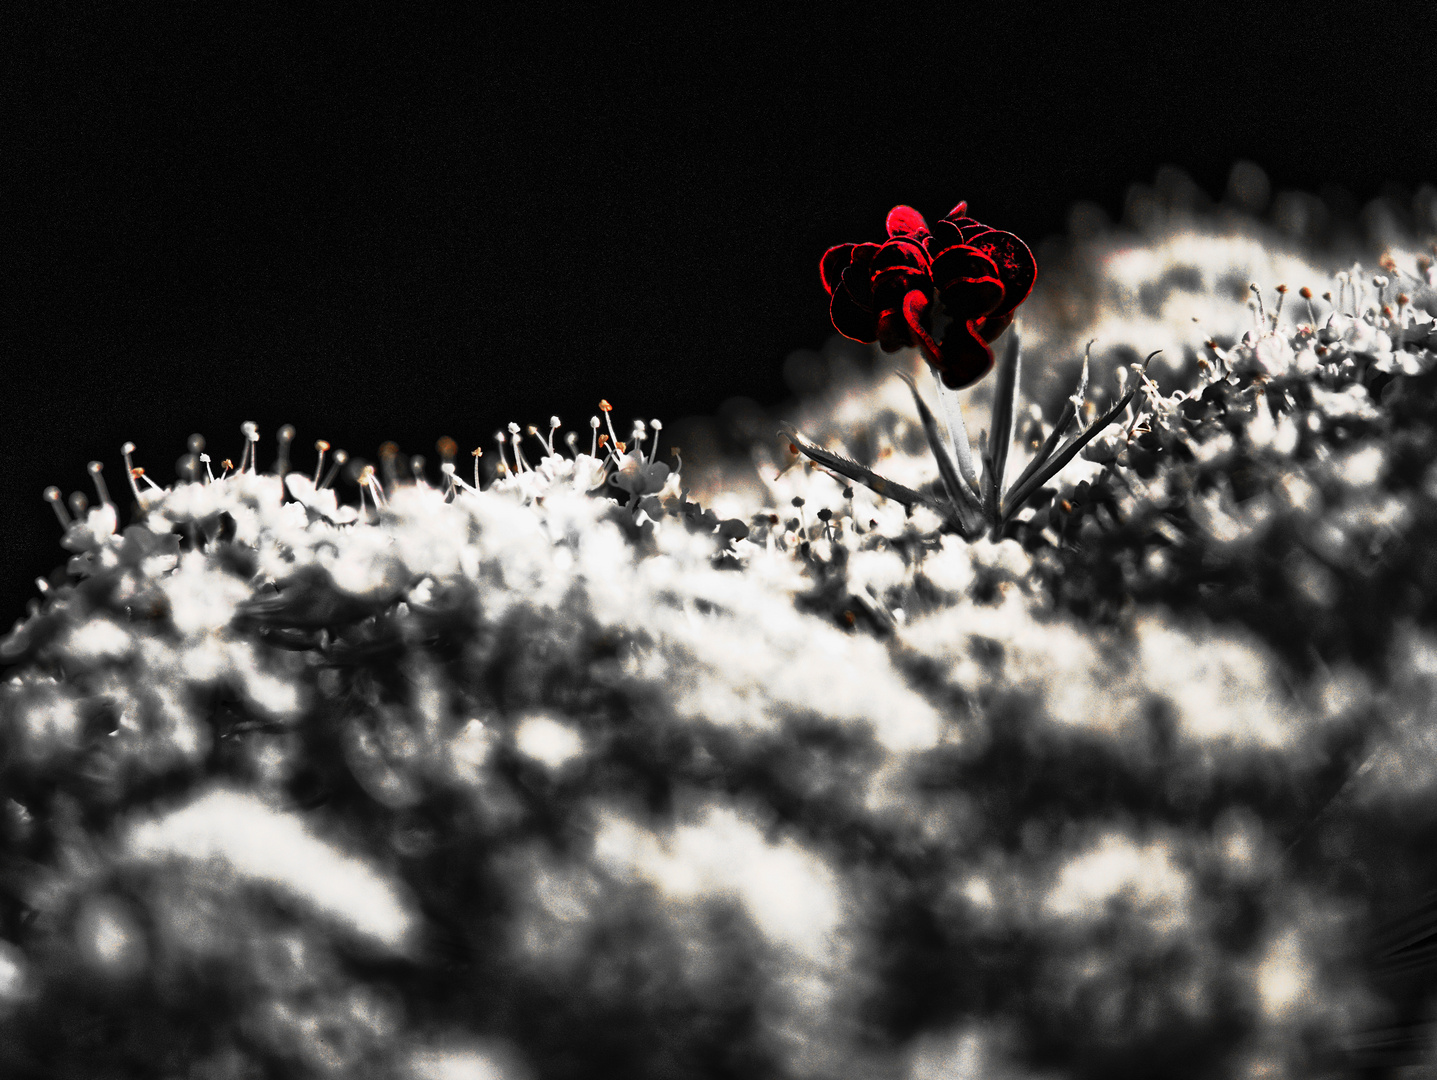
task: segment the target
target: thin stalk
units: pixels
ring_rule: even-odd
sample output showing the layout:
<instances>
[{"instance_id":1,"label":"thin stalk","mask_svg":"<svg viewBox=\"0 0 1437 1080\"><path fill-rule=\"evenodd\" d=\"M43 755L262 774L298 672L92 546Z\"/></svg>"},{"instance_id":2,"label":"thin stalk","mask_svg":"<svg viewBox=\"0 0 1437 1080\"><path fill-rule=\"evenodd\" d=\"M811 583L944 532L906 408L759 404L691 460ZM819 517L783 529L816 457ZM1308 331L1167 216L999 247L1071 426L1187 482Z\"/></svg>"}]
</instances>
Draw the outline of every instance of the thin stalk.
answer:
<instances>
[{"instance_id":1,"label":"thin stalk","mask_svg":"<svg viewBox=\"0 0 1437 1080\"><path fill-rule=\"evenodd\" d=\"M946 422L951 443L962 476L975 496L981 500L981 489L973 462L971 449L962 415L960 398L957 391L950 390L935 373L934 378L937 388L938 400Z\"/></svg>"},{"instance_id":2,"label":"thin stalk","mask_svg":"<svg viewBox=\"0 0 1437 1080\"><path fill-rule=\"evenodd\" d=\"M1003 480L1012 439L1021 368L1021 339L1016 326L1009 329L1003 357L999 360L985 462L985 503L991 523L1000 523L1000 500L1003 488Z\"/></svg>"},{"instance_id":3,"label":"thin stalk","mask_svg":"<svg viewBox=\"0 0 1437 1080\"><path fill-rule=\"evenodd\" d=\"M1038 490L1068 463L1077 453L1116 419L1135 396L1136 390L1131 390L1108 412L1071 440L1038 471L1020 486L1010 493L1002 520L1006 522Z\"/></svg>"},{"instance_id":4,"label":"thin stalk","mask_svg":"<svg viewBox=\"0 0 1437 1080\"><path fill-rule=\"evenodd\" d=\"M965 535L973 531L984 516L982 505L959 474L957 462L953 453L943 439L934 415L920 396L915 383L906 376L901 376L910 388L932 453L938 465L941 480L954 506Z\"/></svg>"},{"instance_id":5,"label":"thin stalk","mask_svg":"<svg viewBox=\"0 0 1437 1080\"><path fill-rule=\"evenodd\" d=\"M922 505L945 517L950 516L944 508L925 496L893 481L887 480L853 460L823 449L810 441L790 425L783 424L780 432L811 459L831 470L864 485L874 492L908 507Z\"/></svg>"}]
</instances>

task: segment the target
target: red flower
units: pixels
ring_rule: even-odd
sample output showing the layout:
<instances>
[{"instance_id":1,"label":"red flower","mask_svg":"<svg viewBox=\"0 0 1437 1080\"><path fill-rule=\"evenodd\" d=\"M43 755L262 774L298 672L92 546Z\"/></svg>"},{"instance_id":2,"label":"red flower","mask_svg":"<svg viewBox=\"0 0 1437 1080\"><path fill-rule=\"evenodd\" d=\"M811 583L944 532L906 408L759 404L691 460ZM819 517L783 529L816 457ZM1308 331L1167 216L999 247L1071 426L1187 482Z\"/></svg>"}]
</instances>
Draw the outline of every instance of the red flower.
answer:
<instances>
[{"instance_id":1,"label":"red flower","mask_svg":"<svg viewBox=\"0 0 1437 1080\"><path fill-rule=\"evenodd\" d=\"M1016 235L991 228L966 216L967 204L962 202L930 230L922 215L909 206L895 206L885 221L889 240L883 243L841 244L827 250L820 263L822 280L831 297L830 314L833 325L842 335L862 342L879 342L885 352L916 345L948 387L957 389L974 384L990 371L995 361L990 345L1012 322L1018 305L1030 294L1036 277L1036 265L1030 249ZM934 318L941 312L951 319L939 343L934 337Z\"/></svg>"}]
</instances>

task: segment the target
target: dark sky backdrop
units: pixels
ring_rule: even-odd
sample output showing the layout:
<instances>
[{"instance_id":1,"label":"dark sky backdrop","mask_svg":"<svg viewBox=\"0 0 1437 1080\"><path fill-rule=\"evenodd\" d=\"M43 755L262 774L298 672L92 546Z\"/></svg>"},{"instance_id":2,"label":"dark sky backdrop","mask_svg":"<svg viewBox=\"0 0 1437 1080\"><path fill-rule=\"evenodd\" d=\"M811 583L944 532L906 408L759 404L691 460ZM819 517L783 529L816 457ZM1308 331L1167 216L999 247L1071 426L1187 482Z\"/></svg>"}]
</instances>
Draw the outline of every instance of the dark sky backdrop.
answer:
<instances>
[{"instance_id":1,"label":"dark sky backdrop","mask_svg":"<svg viewBox=\"0 0 1437 1080\"><path fill-rule=\"evenodd\" d=\"M1329 13L1321 6L1220 16L1205 4L1156 16L1140 5L1055 18L1005 4L1004 16L971 17L963 4L876 5L858 19L827 3L788 5L767 22L706 5L674 5L671 19L576 17L516 3L508 16L435 17L424 5L323 4L289 16L228 4L81 4L7 5L0 79L0 304L3 313L5 461L0 487L5 556L0 623L19 615L35 575L59 563L58 530L39 494L46 484L85 488L85 462L103 458L113 488L124 486L118 445L133 438L150 473L166 483L191 431L205 432L216 457L239 454L241 420L259 422L267 465L278 425L295 423L301 464L318 436L370 457L384 438L429 456L443 433L472 448L504 421L541 422L553 411L581 426L601 395L625 418L709 413L733 395L778 403L784 355L830 334L815 262L829 243L878 237L887 207L905 201L937 215L965 197L980 217L1034 241L1062 231L1072 202L1089 199L1119 217L1127 185L1175 163L1217 197L1236 158L1266 167L1276 189L1344 185L1360 204L1390 183L1436 181L1430 77L1434 19L1383 6L1371 16Z\"/></svg>"}]
</instances>

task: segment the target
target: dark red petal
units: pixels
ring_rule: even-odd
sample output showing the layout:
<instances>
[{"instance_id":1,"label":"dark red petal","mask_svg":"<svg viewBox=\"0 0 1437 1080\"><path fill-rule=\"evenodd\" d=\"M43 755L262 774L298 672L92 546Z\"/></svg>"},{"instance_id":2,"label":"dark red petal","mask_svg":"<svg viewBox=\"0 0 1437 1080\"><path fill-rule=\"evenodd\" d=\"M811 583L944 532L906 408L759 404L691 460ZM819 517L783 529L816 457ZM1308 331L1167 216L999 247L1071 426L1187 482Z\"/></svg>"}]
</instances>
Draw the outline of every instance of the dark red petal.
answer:
<instances>
[{"instance_id":1,"label":"dark red petal","mask_svg":"<svg viewBox=\"0 0 1437 1080\"><path fill-rule=\"evenodd\" d=\"M961 279L940 293L946 312L959 321L981 318L1001 305L1003 298L1002 284L995 278Z\"/></svg>"},{"instance_id":2,"label":"dark red petal","mask_svg":"<svg viewBox=\"0 0 1437 1080\"><path fill-rule=\"evenodd\" d=\"M968 243L972 237L991 231L991 227L970 218L955 222L964 243Z\"/></svg>"},{"instance_id":3,"label":"dark red petal","mask_svg":"<svg viewBox=\"0 0 1437 1080\"><path fill-rule=\"evenodd\" d=\"M916 209L905 205L894 206L887 216L886 223L886 230L889 237L926 235L929 231L926 221Z\"/></svg>"},{"instance_id":4,"label":"dark red petal","mask_svg":"<svg viewBox=\"0 0 1437 1080\"><path fill-rule=\"evenodd\" d=\"M997 267L998 275L1004 286L1003 303L991 312L990 317L997 318L1014 310L1031 293L1036 277L1036 263L1030 250L1023 241L1011 233L993 230L968 238L969 245L981 251L991 259Z\"/></svg>"},{"instance_id":5,"label":"dark red petal","mask_svg":"<svg viewBox=\"0 0 1437 1080\"><path fill-rule=\"evenodd\" d=\"M873 277L872 289L875 309L895 308L901 305L905 296L913 290L918 290L929 296L933 293L933 283L926 272L904 267L898 267L878 273Z\"/></svg>"},{"instance_id":6,"label":"dark red petal","mask_svg":"<svg viewBox=\"0 0 1437 1080\"><path fill-rule=\"evenodd\" d=\"M911 334L901 306L893 308L886 308L877 317L877 339L884 352L895 352L912 344Z\"/></svg>"},{"instance_id":7,"label":"dark red petal","mask_svg":"<svg viewBox=\"0 0 1437 1080\"><path fill-rule=\"evenodd\" d=\"M867 303L871 298L871 281L873 274L872 263L882 245L871 243L856 244L851 256L850 266L844 271L843 278L853 296L862 303Z\"/></svg>"},{"instance_id":8,"label":"dark red petal","mask_svg":"<svg viewBox=\"0 0 1437 1080\"><path fill-rule=\"evenodd\" d=\"M942 251L948 248L962 243L961 235L957 227L951 222L944 220L936 223L933 227L931 235L924 242L925 249L931 256L935 256Z\"/></svg>"},{"instance_id":9,"label":"dark red petal","mask_svg":"<svg viewBox=\"0 0 1437 1080\"><path fill-rule=\"evenodd\" d=\"M960 201L956 206L945 215L945 219L952 219L966 217L968 204L964 201Z\"/></svg>"},{"instance_id":10,"label":"dark red petal","mask_svg":"<svg viewBox=\"0 0 1437 1080\"><path fill-rule=\"evenodd\" d=\"M860 306L854 299L845 286L834 289L830 305L830 318L835 329L844 336L857 341L871 343L877 339L877 322L873 311Z\"/></svg>"},{"instance_id":11,"label":"dark red petal","mask_svg":"<svg viewBox=\"0 0 1437 1080\"><path fill-rule=\"evenodd\" d=\"M827 250L821 258L820 268L821 276L826 292L831 295L837 287L843 270L850 264L855 244L839 244Z\"/></svg>"},{"instance_id":12,"label":"dark red petal","mask_svg":"<svg viewBox=\"0 0 1437 1080\"><path fill-rule=\"evenodd\" d=\"M881 309L899 307L908 292L914 289L920 289L931 293L932 287L928 274L929 257L919 244L908 238L899 238L888 241L882 247L872 261L872 292L875 307Z\"/></svg>"},{"instance_id":13,"label":"dark red petal","mask_svg":"<svg viewBox=\"0 0 1437 1080\"><path fill-rule=\"evenodd\" d=\"M872 261L872 272L876 274L895 267L902 267L927 272L929 265L929 257L921 244L907 236L890 240L882 245Z\"/></svg>"},{"instance_id":14,"label":"dark red petal","mask_svg":"<svg viewBox=\"0 0 1437 1080\"><path fill-rule=\"evenodd\" d=\"M987 342L991 343L1007 329L1015 319L1016 310L1008 310L1006 314L986 316L976 320L976 329L979 335Z\"/></svg>"},{"instance_id":15,"label":"dark red petal","mask_svg":"<svg viewBox=\"0 0 1437 1080\"><path fill-rule=\"evenodd\" d=\"M902 308L903 317L908 326L912 342L918 346L930 363L941 360L940 348L929 332L931 298L922 290L913 290L905 296Z\"/></svg>"},{"instance_id":16,"label":"dark red petal","mask_svg":"<svg viewBox=\"0 0 1437 1080\"><path fill-rule=\"evenodd\" d=\"M843 286L861 306L872 309L872 280L873 276L872 263L880 247L876 244L860 244L855 246L849 266L840 274ZM840 291L836 286L835 294Z\"/></svg>"},{"instance_id":17,"label":"dark red petal","mask_svg":"<svg viewBox=\"0 0 1437 1080\"><path fill-rule=\"evenodd\" d=\"M943 251L933 260L930 272L936 287L942 292L963 280L974 280L991 278L1000 281L998 267L986 254L966 245L956 245Z\"/></svg>"},{"instance_id":18,"label":"dark red petal","mask_svg":"<svg viewBox=\"0 0 1437 1080\"><path fill-rule=\"evenodd\" d=\"M993 352L977 333L971 321L954 321L948 328L941 346L941 364L934 365L944 384L951 389L961 389L979 382L994 366Z\"/></svg>"}]
</instances>

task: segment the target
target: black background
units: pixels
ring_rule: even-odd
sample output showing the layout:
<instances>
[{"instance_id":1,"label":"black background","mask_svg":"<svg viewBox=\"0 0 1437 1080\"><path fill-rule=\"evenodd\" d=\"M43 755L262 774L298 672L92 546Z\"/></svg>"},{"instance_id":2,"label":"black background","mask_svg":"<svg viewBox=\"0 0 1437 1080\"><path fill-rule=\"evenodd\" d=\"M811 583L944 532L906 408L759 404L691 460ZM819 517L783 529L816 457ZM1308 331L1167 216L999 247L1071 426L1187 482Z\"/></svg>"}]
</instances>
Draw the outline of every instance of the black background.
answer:
<instances>
[{"instance_id":1,"label":"black background","mask_svg":"<svg viewBox=\"0 0 1437 1080\"><path fill-rule=\"evenodd\" d=\"M710 413L736 395L775 405L784 398L783 357L831 334L815 264L830 243L879 237L887 208L902 201L939 216L962 197L979 217L1035 242L1063 231L1072 203L1088 199L1119 218L1128 185L1175 163L1216 199L1238 158L1266 168L1274 190L1345 190L1356 207L1391 186L1437 180L1430 54L1437 19L1381 5L1360 16L1318 6L1221 14L1213 7L1084 9L1080 17L1015 6L979 17L960 4L873 5L857 18L830 4L775 5L776 16L675 4L667 16L589 14L525 5L461 17L420 5L77 5L8 6L0 78L0 309L3 313L5 469L0 474L5 560L0 623L20 615L34 577L63 558L42 487L86 488L85 462L104 459L113 491L124 487L119 445L132 438L149 473L166 484L191 432L205 432L215 457L239 456L242 420L258 422L267 466L279 424L297 425L296 462L307 464L318 436L371 458L383 439L430 456L440 434L472 449L508 420L544 423L552 412L581 428L600 396L623 418Z\"/></svg>"}]
</instances>

